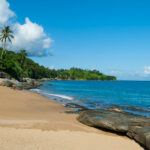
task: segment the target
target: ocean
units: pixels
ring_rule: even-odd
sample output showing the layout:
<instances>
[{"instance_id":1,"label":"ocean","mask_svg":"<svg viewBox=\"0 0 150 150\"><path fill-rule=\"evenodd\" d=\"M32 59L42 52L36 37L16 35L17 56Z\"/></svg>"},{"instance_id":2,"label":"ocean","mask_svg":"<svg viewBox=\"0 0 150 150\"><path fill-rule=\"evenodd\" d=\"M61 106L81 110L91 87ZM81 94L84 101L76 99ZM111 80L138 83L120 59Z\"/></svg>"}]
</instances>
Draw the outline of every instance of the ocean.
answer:
<instances>
[{"instance_id":1,"label":"ocean","mask_svg":"<svg viewBox=\"0 0 150 150\"><path fill-rule=\"evenodd\" d=\"M47 82L43 82L47 84L41 86L37 89L30 90L38 93L51 99L56 100L60 103L71 103L80 105L86 107L90 109L96 109L115 108L119 108L127 112L146 116L150 116L150 81L49 81Z\"/></svg>"}]
</instances>

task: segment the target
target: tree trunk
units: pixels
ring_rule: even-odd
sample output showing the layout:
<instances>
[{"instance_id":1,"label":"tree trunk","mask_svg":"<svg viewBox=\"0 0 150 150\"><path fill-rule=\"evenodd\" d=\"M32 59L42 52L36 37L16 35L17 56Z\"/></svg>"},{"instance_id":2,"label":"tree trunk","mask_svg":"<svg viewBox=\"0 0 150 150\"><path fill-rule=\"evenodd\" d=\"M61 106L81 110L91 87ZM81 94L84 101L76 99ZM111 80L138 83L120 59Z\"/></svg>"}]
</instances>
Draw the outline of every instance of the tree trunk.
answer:
<instances>
[{"instance_id":1,"label":"tree trunk","mask_svg":"<svg viewBox=\"0 0 150 150\"><path fill-rule=\"evenodd\" d=\"M5 41L3 41L3 49L1 55L1 59L3 59L3 57L5 50Z\"/></svg>"}]
</instances>

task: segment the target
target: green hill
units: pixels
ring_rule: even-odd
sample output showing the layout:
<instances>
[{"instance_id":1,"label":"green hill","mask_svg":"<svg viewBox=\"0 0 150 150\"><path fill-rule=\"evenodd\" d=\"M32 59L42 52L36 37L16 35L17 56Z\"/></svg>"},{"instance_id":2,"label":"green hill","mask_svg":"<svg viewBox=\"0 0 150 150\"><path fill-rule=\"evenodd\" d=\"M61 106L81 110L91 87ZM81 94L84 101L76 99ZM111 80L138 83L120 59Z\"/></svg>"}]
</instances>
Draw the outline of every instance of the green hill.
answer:
<instances>
[{"instance_id":1,"label":"green hill","mask_svg":"<svg viewBox=\"0 0 150 150\"><path fill-rule=\"evenodd\" d=\"M8 74L9 76L19 80L26 77L35 79L48 78L54 78L66 80L116 80L116 77L112 76L108 76L96 70L86 70L78 68L72 68L68 70L63 69L57 70L53 69L53 70L50 69L40 65L32 60L26 57L26 52L22 50L21 52L17 53L15 53L11 51L6 51L5 55L4 55L3 59L0 59L0 71L2 71ZM0 56L1 54L2 50L0 47Z\"/></svg>"}]
</instances>

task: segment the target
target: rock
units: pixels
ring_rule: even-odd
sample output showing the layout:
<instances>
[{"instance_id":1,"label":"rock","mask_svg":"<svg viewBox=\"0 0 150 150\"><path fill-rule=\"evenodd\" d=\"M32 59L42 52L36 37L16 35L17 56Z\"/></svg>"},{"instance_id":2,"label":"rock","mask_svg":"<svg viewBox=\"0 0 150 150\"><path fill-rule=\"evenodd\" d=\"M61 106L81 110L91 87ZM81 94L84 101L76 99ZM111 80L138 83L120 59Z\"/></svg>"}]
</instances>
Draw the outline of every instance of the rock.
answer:
<instances>
[{"instance_id":1,"label":"rock","mask_svg":"<svg viewBox=\"0 0 150 150\"><path fill-rule=\"evenodd\" d=\"M13 83L10 81L6 79L4 80L0 80L0 85L3 86L12 87Z\"/></svg>"},{"instance_id":2,"label":"rock","mask_svg":"<svg viewBox=\"0 0 150 150\"><path fill-rule=\"evenodd\" d=\"M21 84L19 83L21 82L17 82L19 81L12 79L14 80L0 78L0 86L5 86L10 87L14 89L22 90L23 88Z\"/></svg>"},{"instance_id":3,"label":"rock","mask_svg":"<svg viewBox=\"0 0 150 150\"><path fill-rule=\"evenodd\" d=\"M4 72L0 72L0 78L4 78L9 79L9 76Z\"/></svg>"},{"instance_id":4,"label":"rock","mask_svg":"<svg viewBox=\"0 0 150 150\"><path fill-rule=\"evenodd\" d=\"M14 84L18 85L20 83L18 81L13 79L14 80L0 78L0 85L3 86L12 87L13 83Z\"/></svg>"},{"instance_id":5,"label":"rock","mask_svg":"<svg viewBox=\"0 0 150 150\"><path fill-rule=\"evenodd\" d=\"M150 112L150 109L144 109L131 106L125 106L115 105L111 105L111 108L117 108L118 110L118 108L122 110L123 109L134 111L143 112Z\"/></svg>"},{"instance_id":6,"label":"rock","mask_svg":"<svg viewBox=\"0 0 150 150\"><path fill-rule=\"evenodd\" d=\"M27 78L23 78L22 81L23 82L24 82L31 84L34 80L35 82L35 79Z\"/></svg>"},{"instance_id":7,"label":"rock","mask_svg":"<svg viewBox=\"0 0 150 150\"><path fill-rule=\"evenodd\" d=\"M42 85L43 85L43 84L33 79L27 79L26 82L22 82L23 89L29 89L36 88Z\"/></svg>"},{"instance_id":8,"label":"rock","mask_svg":"<svg viewBox=\"0 0 150 150\"><path fill-rule=\"evenodd\" d=\"M106 110L110 111L119 112L123 112L123 110L118 108L107 108Z\"/></svg>"},{"instance_id":9,"label":"rock","mask_svg":"<svg viewBox=\"0 0 150 150\"><path fill-rule=\"evenodd\" d=\"M69 108L76 109L76 112L83 111L83 110L87 110L88 108L85 107L74 103L68 103L63 105L65 106L63 107Z\"/></svg>"},{"instance_id":10,"label":"rock","mask_svg":"<svg viewBox=\"0 0 150 150\"><path fill-rule=\"evenodd\" d=\"M54 79L50 78L44 78L40 79L37 80L41 81L52 81Z\"/></svg>"},{"instance_id":11,"label":"rock","mask_svg":"<svg viewBox=\"0 0 150 150\"><path fill-rule=\"evenodd\" d=\"M150 150L150 118L148 117L146 117L125 112L116 110L115 111L110 109L111 110L106 109L108 110L85 110L81 112L80 113L77 119L82 123L87 125L90 126L98 128L105 129L118 133L123 134L133 139L141 145L145 147L149 150Z\"/></svg>"},{"instance_id":12,"label":"rock","mask_svg":"<svg viewBox=\"0 0 150 150\"><path fill-rule=\"evenodd\" d=\"M0 86L4 86L11 87L15 89L22 90L23 89L27 89L36 88L44 84L41 83L36 81L37 80L31 79L26 80L26 82L20 82L16 80L12 79L13 80L0 78Z\"/></svg>"},{"instance_id":13,"label":"rock","mask_svg":"<svg viewBox=\"0 0 150 150\"><path fill-rule=\"evenodd\" d=\"M150 148L150 136L149 132L146 136L146 146L149 150Z\"/></svg>"}]
</instances>

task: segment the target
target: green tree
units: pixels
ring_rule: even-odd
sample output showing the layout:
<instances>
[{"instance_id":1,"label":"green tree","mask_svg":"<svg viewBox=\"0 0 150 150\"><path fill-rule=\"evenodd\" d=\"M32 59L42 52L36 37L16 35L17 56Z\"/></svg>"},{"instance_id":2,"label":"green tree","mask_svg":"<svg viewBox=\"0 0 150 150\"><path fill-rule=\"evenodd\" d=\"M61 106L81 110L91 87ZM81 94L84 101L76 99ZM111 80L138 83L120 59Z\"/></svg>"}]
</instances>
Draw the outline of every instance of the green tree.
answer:
<instances>
[{"instance_id":1,"label":"green tree","mask_svg":"<svg viewBox=\"0 0 150 150\"><path fill-rule=\"evenodd\" d=\"M59 79L68 80L116 80L116 77L112 76L108 76L104 74L97 70L88 70L79 68L63 69L56 70L54 69L45 68L45 67L40 65L29 58L26 57L26 53L23 49L21 52L17 53L14 53L16 52L6 50L7 52L4 58L2 59L0 59L0 71L2 71L6 73L11 77L15 78L19 80L27 77L36 79L47 78L51 78L55 79L55 78ZM4 49L0 48L0 55L3 50Z\"/></svg>"},{"instance_id":2,"label":"green tree","mask_svg":"<svg viewBox=\"0 0 150 150\"><path fill-rule=\"evenodd\" d=\"M24 65L27 54L25 50L20 50L20 54L19 52L20 58L20 64L23 69L24 67Z\"/></svg>"},{"instance_id":3,"label":"green tree","mask_svg":"<svg viewBox=\"0 0 150 150\"><path fill-rule=\"evenodd\" d=\"M3 50L2 51L1 55L1 59L3 59L3 56L6 52L6 44L7 40L10 42L12 42L13 37L14 39L13 32L10 28L10 26L7 26L3 28L0 35L0 40L2 43Z\"/></svg>"}]
</instances>

